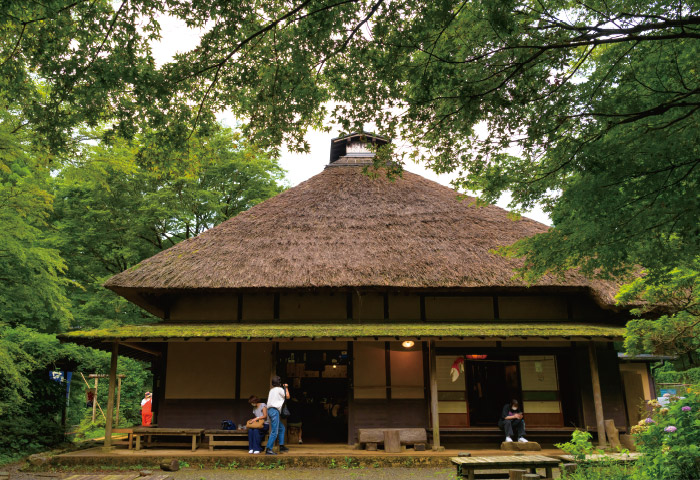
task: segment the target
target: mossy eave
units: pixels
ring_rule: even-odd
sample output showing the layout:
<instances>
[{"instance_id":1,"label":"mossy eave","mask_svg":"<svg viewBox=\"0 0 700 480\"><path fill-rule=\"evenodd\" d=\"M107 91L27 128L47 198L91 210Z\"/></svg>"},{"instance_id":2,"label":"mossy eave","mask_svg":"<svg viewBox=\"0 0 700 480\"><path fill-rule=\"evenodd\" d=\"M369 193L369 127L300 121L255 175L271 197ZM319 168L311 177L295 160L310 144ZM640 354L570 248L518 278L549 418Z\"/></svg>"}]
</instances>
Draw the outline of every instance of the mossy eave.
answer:
<instances>
[{"instance_id":1,"label":"mossy eave","mask_svg":"<svg viewBox=\"0 0 700 480\"><path fill-rule=\"evenodd\" d=\"M610 340L622 340L625 326L618 325L583 323L554 323L532 322L507 323L481 322L477 323L423 323L419 324L393 323L355 324L223 324L204 323L194 324L170 323L158 323L146 325L133 325L101 329L74 331L59 335L60 340L78 343L94 340L104 341L129 339L159 341L193 339L212 339L216 338L236 340L303 339L339 338L348 339L381 337L462 338L498 337L502 338L521 337L560 338L579 337L602 338Z\"/></svg>"}]
</instances>

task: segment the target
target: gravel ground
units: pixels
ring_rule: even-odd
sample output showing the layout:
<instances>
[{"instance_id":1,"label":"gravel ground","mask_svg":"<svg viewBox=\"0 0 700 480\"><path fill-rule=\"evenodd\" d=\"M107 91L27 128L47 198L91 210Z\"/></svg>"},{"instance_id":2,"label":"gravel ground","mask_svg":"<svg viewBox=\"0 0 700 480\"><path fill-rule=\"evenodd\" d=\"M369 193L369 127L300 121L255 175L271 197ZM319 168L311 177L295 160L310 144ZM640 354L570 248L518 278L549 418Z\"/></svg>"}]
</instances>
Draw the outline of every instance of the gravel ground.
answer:
<instances>
[{"instance_id":1,"label":"gravel ground","mask_svg":"<svg viewBox=\"0 0 700 480\"><path fill-rule=\"evenodd\" d=\"M373 479L382 480L456 480L456 469L452 468L362 468L352 469L304 468L264 470L250 469L230 471L222 470L183 470L175 474L174 478L178 480L216 480L229 479L252 480L365 480Z\"/></svg>"},{"instance_id":2,"label":"gravel ground","mask_svg":"<svg viewBox=\"0 0 700 480\"><path fill-rule=\"evenodd\" d=\"M456 470L452 468L353 468L349 469L339 468L335 469L325 468L243 469L230 470L220 469L211 470L190 468L181 470L172 474L175 480L221 480L225 479L248 480L367 480L371 479L382 480L456 480ZM17 471L20 465L10 465L0 469L10 473L10 480L41 480L60 479L78 473L89 473L96 474L96 472L42 473L25 473ZM124 474L128 472L122 471L113 474ZM153 473L163 473L158 470Z\"/></svg>"}]
</instances>

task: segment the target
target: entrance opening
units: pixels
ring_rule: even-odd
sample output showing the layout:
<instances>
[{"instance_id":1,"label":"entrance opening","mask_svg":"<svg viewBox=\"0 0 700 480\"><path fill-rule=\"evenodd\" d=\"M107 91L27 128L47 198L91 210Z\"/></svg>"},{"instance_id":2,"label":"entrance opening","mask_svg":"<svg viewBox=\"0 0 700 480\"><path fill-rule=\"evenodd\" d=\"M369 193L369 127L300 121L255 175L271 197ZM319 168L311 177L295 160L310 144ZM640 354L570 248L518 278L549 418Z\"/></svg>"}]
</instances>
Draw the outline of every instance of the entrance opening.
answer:
<instances>
[{"instance_id":1,"label":"entrance opening","mask_svg":"<svg viewBox=\"0 0 700 480\"><path fill-rule=\"evenodd\" d=\"M508 404L512 398L521 399L521 393L518 364L517 360L503 358L497 360L492 354L487 361L476 360L465 360L465 370L467 382L469 409L469 420L471 426L493 426L500 416L503 405Z\"/></svg>"},{"instance_id":2,"label":"entrance opening","mask_svg":"<svg viewBox=\"0 0 700 480\"><path fill-rule=\"evenodd\" d=\"M348 397L349 393L348 366L348 350L285 350L279 352L277 370L284 382L289 384L291 400L287 403L291 414L287 421L290 443L297 442L296 425L301 424L302 439L304 443L346 443L348 436Z\"/></svg>"}]
</instances>

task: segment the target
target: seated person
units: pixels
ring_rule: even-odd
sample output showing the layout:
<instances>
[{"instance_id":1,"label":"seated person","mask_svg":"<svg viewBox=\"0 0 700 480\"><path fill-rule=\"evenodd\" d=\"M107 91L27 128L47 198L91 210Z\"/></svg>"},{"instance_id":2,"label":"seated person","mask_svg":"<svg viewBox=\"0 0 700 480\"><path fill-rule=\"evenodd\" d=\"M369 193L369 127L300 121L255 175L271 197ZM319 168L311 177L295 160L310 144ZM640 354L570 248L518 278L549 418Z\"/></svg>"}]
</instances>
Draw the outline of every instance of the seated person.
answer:
<instances>
[{"instance_id":1,"label":"seated person","mask_svg":"<svg viewBox=\"0 0 700 480\"><path fill-rule=\"evenodd\" d=\"M257 396L253 395L249 397L249 402L253 408L253 418L247 422L260 420L260 419L264 420L263 428L248 428L249 450L249 454L259 454L263 448L261 444L262 440L269 430L269 424L267 412L267 406Z\"/></svg>"},{"instance_id":2,"label":"seated person","mask_svg":"<svg viewBox=\"0 0 700 480\"><path fill-rule=\"evenodd\" d=\"M517 399L513 399L509 404L504 405L501 416L498 422L498 427L504 430L506 437L505 442L513 442L513 437L514 429L517 430L517 437L519 442L525 443L529 442L524 438L525 434L525 424L522 410Z\"/></svg>"}]
</instances>

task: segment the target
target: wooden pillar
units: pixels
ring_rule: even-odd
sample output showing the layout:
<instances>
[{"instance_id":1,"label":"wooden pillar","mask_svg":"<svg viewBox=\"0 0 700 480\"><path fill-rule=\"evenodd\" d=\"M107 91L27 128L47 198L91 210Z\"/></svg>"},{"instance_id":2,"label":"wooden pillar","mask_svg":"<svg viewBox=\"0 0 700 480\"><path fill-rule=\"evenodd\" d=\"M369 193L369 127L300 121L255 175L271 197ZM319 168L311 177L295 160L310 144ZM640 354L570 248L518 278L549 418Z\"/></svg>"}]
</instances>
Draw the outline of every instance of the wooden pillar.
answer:
<instances>
[{"instance_id":1,"label":"wooden pillar","mask_svg":"<svg viewBox=\"0 0 700 480\"><path fill-rule=\"evenodd\" d=\"M114 341L112 345L112 351L109 377L108 396L108 400L106 416L105 438L104 443L104 448L111 448L112 444L112 437L113 421L115 398L115 390L117 379L118 342Z\"/></svg>"},{"instance_id":2,"label":"wooden pillar","mask_svg":"<svg viewBox=\"0 0 700 480\"><path fill-rule=\"evenodd\" d=\"M435 343L432 339L429 344L430 368L430 394L431 416L431 420L433 436L433 449L440 449L440 443L439 418L438 407L438 390L436 368L436 364Z\"/></svg>"},{"instance_id":3,"label":"wooden pillar","mask_svg":"<svg viewBox=\"0 0 700 480\"><path fill-rule=\"evenodd\" d=\"M97 402L97 398L98 380L97 375L94 379L94 393L92 411L92 423L95 423L96 416Z\"/></svg>"},{"instance_id":4,"label":"wooden pillar","mask_svg":"<svg viewBox=\"0 0 700 480\"><path fill-rule=\"evenodd\" d=\"M122 379L120 375L117 378L117 390L116 409L116 413L115 424L118 428L119 422L120 407L121 387Z\"/></svg>"},{"instance_id":5,"label":"wooden pillar","mask_svg":"<svg viewBox=\"0 0 700 480\"><path fill-rule=\"evenodd\" d=\"M600 386L598 365L594 342L589 342L588 347L591 374L592 386L598 437L598 443L601 448L607 445L604 418L601 389Z\"/></svg>"},{"instance_id":6,"label":"wooden pillar","mask_svg":"<svg viewBox=\"0 0 700 480\"><path fill-rule=\"evenodd\" d=\"M271 351L271 361L270 380L277 375L277 368L278 346L278 342L272 342Z\"/></svg>"}]
</instances>

